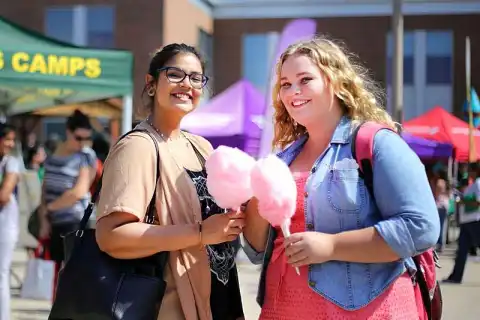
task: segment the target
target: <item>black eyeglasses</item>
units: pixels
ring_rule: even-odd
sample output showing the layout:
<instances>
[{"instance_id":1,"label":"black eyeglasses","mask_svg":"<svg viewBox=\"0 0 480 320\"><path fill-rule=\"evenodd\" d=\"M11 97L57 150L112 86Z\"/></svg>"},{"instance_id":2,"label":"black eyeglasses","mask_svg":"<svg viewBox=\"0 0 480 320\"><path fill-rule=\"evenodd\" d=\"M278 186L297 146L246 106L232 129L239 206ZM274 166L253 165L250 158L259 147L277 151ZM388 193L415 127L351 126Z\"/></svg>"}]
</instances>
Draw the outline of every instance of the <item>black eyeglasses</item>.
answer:
<instances>
[{"instance_id":1,"label":"black eyeglasses","mask_svg":"<svg viewBox=\"0 0 480 320\"><path fill-rule=\"evenodd\" d=\"M188 75L191 86L196 89L201 89L206 86L209 79L208 77L200 73L195 72L188 74L180 68L174 67L164 67L157 70L158 73L165 71L166 76L169 82L174 83L181 83Z\"/></svg>"}]
</instances>

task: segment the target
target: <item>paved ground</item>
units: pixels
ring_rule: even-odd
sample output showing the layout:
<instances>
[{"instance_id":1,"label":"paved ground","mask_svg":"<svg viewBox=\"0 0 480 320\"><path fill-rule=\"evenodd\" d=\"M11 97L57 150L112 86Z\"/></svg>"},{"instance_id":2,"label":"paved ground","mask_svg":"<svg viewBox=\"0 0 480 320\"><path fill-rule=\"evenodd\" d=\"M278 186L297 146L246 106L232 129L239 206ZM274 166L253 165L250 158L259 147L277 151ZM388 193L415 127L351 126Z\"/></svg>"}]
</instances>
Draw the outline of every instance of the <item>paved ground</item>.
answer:
<instances>
[{"instance_id":1,"label":"paved ground","mask_svg":"<svg viewBox=\"0 0 480 320\"><path fill-rule=\"evenodd\" d=\"M480 262L475 262L473 258L468 261L464 284L460 285L442 285L445 306L443 319L448 320L452 319L471 320L480 319ZM259 313L259 309L255 301L255 297L257 286L259 272L257 267L252 265L246 261L244 257L240 256L240 277L242 293L247 320L254 320L258 319ZM47 320L49 309L49 302L24 300L18 298L18 292L13 290L14 297L12 303L12 320ZM442 278L447 276L452 267L453 248L449 248L442 256L441 260L443 268L439 270L440 275ZM22 276L25 268L26 256L22 251L17 251L15 255L14 266L15 272Z\"/></svg>"},{"instance_id":2,"label":"paved ground","mask_svg":"<svg viewBox=\"0 0 480 320\"><path fill-rule=\"evenodd\" d=\"M444 320L475 320L480 319L480 263L471 258L468 262L464 282L462 285L443 285L442 288L444 299ZM258 267L250 264L244 255L239 255L239 273L246 320L257 320L260 312L255 300L256 293L259 274ZM13 297L12 306L12 320L47 320L50 306L49 302L41 301L23 300L18 297L18 290L12 290ZM441 258L442 268L438 270L440 279L447 277L453 266L454 247L452 246L445 251ZM14 270L22 280L27 259L24 250L16 250L14 258ZM34 243L32 238L24 232L20 236L22 244L30 244ZM22 224L26 225L26 218L22 217ZM14 279L12 285L17 285Z\"/></svg>"},{"instance_id":3,"label":"paved ground","mask_svg":"<svg viewBox=\"0 0 480 320\"><path fill-rule=\"evenodd\" d=\"M456 319L463 320L476 320L480 319L480 263L471 258L468 262L465 275L464 282L462 285L449 285L443 284L442 289L444 300L444 320L452 320ZM259 313L259 309L254 301L256 292L256 287L258 279L258 269L250 264L244 263L241 268L240 275L240 279L242 286L242 297L243 297L247 320L254 320L258 319ZM454 248L448 248L441 257L441 262L442 268L438 270L440 279L447 277L453 267L453 262Z\"/></svg>"}]
</instances>

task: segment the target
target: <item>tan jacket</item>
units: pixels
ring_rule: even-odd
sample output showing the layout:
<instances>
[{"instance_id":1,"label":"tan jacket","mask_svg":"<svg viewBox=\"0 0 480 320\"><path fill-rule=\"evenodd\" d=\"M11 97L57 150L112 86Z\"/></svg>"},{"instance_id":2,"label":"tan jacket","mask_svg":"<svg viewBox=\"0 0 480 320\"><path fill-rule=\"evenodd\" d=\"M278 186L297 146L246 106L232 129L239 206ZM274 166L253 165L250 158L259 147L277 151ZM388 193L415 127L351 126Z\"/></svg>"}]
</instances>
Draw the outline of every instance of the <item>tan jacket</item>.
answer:
<instances>
[{"instance_id":1,"label":"tan jacket","mask_svg":"<svg viewBox=\"0 0 480 320\"><path fill-rule=\"evenodd\" d=\"M98 219L113 212L126 212L136 216L143 221L149 203L153 195L155 184L157 156L152 139L147 133L135 132L124 138L113 147L105 163L104 169L103 184L97 208ZM204 246L197 246L178 251L170 252L169 262L165 275L167 283L167 289L162 304L158 319L165 320L211 320L210 300L211 278L208 258ZM157 186L156 205L160 225L176 225L196 223L201 220L201 212L200 205L195 188L184 168L178 163L178 154L174 158L170 145L161 138L152 127L143 121L136 127L148 130L155 136L160 155L160 179ZM188 138L206 159L213 149L209 142L203 138L185 133ZM192 158L192 152L184 157Z\"/></svg>"}]
</instances>

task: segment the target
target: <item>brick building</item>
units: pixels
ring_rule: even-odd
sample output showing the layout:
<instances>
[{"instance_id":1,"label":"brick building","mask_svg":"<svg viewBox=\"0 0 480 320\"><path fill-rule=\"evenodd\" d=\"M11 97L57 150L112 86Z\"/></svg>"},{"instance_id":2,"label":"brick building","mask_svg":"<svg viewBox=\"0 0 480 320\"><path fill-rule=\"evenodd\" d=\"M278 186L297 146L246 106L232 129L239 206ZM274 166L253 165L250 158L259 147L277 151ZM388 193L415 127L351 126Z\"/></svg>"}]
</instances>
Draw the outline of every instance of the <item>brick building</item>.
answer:
<instances>
[{"instance_id":1,"label":"brick building","mask_svg":"<svg viewBox=\"0 0 480 320\"><path fill-rule=\"evenodd\" d=\"M270 47L275 44L282 29L289 20L296 18L314 18L317 23L317 32L327 34L346 43L347 47L356 54L372 72L376 80L382 83L390 91L392 43L390 31L392 8L392 0L369 1L365 0L350 1L346 0L280 1L267 0L259 1L243 1L211 0L214 23L214 47L216 90L222 90L241 77L245 77L261 88L266 87L268 74ZM465 77L465 37L470 35L472 58L472 85L480 91L480 0L404 0L404 115L406 120L419 115L436 105L441 105L446 109L460 115L466 92Z\"/></svg>"},{"instance_id":2,"label":"brick building","mask_svg":"<svg viewBox=\"0 0 480 320\"><path fill-rule=\"evenodd\" d=\"M149 54L164 43L177 42L184 42L193 44L201 49L208 57L213 50L212 43L213 21L212 17L204 7L197 5L188 0L162 0L158 1L146 0L41 0L35 1L26 0L0 2L0 15L24 27L41 32L50 37L78 45L109 49L117 48L130 50L135 56L134 75L135 90L134 95L134 104L138 112L142 110L140 95L143 88L145 74L148 68ZM43 127L44 135L64 131L63 119L45 119Z\"/></svg>"}]
</instances>

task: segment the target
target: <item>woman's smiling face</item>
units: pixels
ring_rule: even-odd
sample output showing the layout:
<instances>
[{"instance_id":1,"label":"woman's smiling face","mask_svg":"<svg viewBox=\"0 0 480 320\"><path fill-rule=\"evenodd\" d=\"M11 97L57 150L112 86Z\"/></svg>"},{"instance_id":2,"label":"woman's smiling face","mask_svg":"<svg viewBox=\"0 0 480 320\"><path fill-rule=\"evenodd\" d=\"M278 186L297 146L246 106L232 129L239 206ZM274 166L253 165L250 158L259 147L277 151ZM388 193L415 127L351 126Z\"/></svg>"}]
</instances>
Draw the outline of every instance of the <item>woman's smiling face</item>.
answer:
<instances>
[{"instance_id":1,"label":"woman's smiling face","mask_svg":"<svg viewBox=\"0 0 480 320\"><path fill-rule=\"evenodd\" d=\"M290 116L298 123L306 127L314 123L321 123L321 121L330 111L335 97L330 87L326 78L320 69L308 56L300 54L295 54L285 60L281 68L280 83L280 98Z\"/></svg>"}]
</instances>

